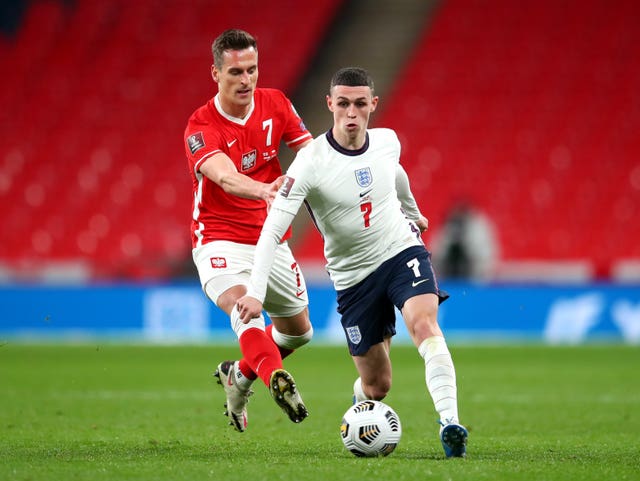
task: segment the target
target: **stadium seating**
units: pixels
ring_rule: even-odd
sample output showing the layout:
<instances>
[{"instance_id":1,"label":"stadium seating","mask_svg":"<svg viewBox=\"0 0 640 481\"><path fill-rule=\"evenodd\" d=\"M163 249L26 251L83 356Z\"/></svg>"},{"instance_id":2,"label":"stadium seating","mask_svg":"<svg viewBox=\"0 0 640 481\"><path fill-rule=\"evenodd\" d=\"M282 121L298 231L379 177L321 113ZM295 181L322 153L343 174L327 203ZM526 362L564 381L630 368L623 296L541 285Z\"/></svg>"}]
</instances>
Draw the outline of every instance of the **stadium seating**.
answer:
<instances>
[{"instance_id":1,"label":"stadium seating","mask_svg":"<svg viewBox=\"0 0 640 481\"><path fill-rule=\"evenodd\" d=\"M403 143L403 162L412 179L413 190L434 231L424 237L429 243L454 205L461 199L475 204L492 219L498 231L503 262L529 261L586 263L589 275L607 275L618 260L640 257L640 103L637 88L640 83L640 28L640 4L631 0L612 3L602 0L557 2L553 0L511 1L447 0L416 43L414 51L390 93L383 98L374 124L396 129ZM321 237L311 231L295 250L302 264L318 257Z\"/></svg>"},{"instance_id":2,"label":"stadium seating","mask_svg":"<svg viewBox=\"0 0 640 481\"><path fill-rule=\"evenodd\" d=\"M232 27L245 28L259 38L261 62L260 83L290 92L302 76L342 0L314 1L314 15L300 9L299 2L284 0L276 10L267 3L242 0L233 2L127 1L80 0L75 2L31 1L15 38L1 38L2 74L0 83L0 211L3 221L0 248L0 277L29 279L58 266L59 278L161 278L175 273L190 256L189 231L191 189L182 138L188 115L216 92L210 77L210 43L221 30Z\"/></svg>"},{"instance_id":3,"label":"stadium seating","mask_svg":"<svg viewBox=\"0 0 640 481\"><path fill-rule=\"evenodd\" d=\"M314 3L314 16L299 10L299 2L285 0L277 11L264 2L188 2L115 1L81 0L74 2L39 0L31 1L15 38L0 37L0 205L3 227L0 237L0 276L27 278L51 265L63 276L161 278L175 273L189 257L190 182L182 148L182 133L188 115L215 92L209 77L209 44L217 32L234 25L256 33L261 46L261 83L292 92L344 0L320 0ZM433 227L424 239L430 242L457 201L464 198L483 210L497 226L503 262L520 266L520 261L586 263L591 274L607 276L621 261L640 258L640 100L635 88L639 84L640 4L631 0L509 1L451 0L446 0L424 31L392 90L383 97L373 124L395 128L403 141L403 163L411 176L414 193ZM300 263L319 261L322 241L312 227L295 246Z\"/></svg>"}]
</instances>

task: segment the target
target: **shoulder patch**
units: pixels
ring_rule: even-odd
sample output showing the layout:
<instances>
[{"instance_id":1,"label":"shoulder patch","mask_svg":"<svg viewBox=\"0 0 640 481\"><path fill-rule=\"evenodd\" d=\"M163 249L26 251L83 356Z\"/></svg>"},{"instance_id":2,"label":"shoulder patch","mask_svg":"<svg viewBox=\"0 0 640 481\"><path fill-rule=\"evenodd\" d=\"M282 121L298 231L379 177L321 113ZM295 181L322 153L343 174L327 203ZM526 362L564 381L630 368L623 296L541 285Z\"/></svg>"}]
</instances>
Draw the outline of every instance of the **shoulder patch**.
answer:
<instances>
[{"instance_id":1,"label":"shoulder patch","mask_svg":"<svg viewBox=\"0 0 640 481\"><path fill-rule=\"evenodd\" d=\"M192 155L205 146L205 144L202 132L197 132L187 137L187 143L189 148Z\"/></svg>"},{"instance_id":2,"label":"shoulder patch","mask_svg":"<svg viewBox=\"0 0 640 481\"><path fill-rule=\"evenodd\" d=\"M279 192L281 196L287 198L295 181L295 179L291 177L287 176L286 176L282 185Z\"/></svg>"}]
</instances>

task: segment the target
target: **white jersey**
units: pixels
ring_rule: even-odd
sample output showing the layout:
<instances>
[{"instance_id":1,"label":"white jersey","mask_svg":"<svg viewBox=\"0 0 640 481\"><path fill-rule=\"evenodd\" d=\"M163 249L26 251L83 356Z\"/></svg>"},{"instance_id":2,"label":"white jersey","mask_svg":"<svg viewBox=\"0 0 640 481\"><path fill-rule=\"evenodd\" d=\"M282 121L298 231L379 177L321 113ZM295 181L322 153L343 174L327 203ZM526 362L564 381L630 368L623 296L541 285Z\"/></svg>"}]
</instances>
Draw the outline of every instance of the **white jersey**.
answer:
<instances>
[{"instance_id":1,"label":"white jersey","mask_svg":"<svg viewBox=\"0 0 640 481\"><path fill-rule=\"evenodd\" d=\"M336 289L341 290L357 284L387 260L409 247L422 244L417 226L412 222L421 216L409 189L406 174L400 165L400 144L395 132L389 129L368 129L365 145L359 150L348 150L341 147L333 138L330 131L314 140L299 152L288 170L286 179L267 217L256 252L256 257L249 294L259 299L263 299L263 285L268 275L272 249L285 231L304 200L324 240L324 254L327 261L327 269Z\"/></svg>"}]
</instances>

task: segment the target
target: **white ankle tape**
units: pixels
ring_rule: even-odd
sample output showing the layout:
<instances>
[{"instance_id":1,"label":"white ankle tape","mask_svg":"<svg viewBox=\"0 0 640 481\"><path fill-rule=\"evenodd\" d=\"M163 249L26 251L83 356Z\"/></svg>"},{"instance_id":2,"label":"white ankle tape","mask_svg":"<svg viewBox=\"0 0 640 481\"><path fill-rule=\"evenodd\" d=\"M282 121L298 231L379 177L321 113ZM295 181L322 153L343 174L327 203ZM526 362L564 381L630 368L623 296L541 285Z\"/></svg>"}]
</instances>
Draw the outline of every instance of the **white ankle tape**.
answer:
<instances>
[{"instance_id":1,"label":"white ankle tape","mask_svg":"<svg viewBox=\"0 0 640 481\"><path fill-rule=\"evenodd\" d=\"M272 330L272 336L275 343L280 347L287 349L296 349L304 345L310 341L313 335L313 329L312 327L306 332L302 335L298 336L294 336L281 333L275 329L275 326Z\"/></svg>"}]
</instances>

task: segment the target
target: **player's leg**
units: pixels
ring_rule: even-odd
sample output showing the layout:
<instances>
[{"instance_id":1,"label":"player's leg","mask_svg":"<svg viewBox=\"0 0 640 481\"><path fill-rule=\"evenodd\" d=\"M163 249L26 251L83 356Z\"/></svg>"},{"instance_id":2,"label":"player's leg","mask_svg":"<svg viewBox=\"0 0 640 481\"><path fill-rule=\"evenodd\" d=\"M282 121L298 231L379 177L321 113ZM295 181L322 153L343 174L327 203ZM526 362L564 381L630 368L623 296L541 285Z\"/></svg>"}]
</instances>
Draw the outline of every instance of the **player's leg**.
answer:
<instances>
[{"instance_id":1,"label":"player's leg","mask_svg":"<svg viewBox=\"0 0 640 481\"><path fill-rule=\"evenodd\" d=\"M354 384L354 403L368 399L380 401L386 397L392 385L392 367L389 355L390 342L391 338L384 339L384 341L374 345L364 355L353 355L352 358L359 375Z\"/></svg>"},{"instance_id":2,"label":"player's leg","mask_svg":"<svg viewBox=\"0 0 640 481\"><path fill-rule=\"evenodd\" d=\"M458 457L466 455L467 430L459 424L456 376L453 361L438 321L438 305L449 296L438 290L428 251L414 248L405 259L398 263L398 271L393 283L394 301L401 311L411 337L425 363L425 376L426 384L440 418L441 430L441 439L446 455Z\"/></svg>"},{"instance_id":3,"label":"player's leg","mask_svg":"<svg viewBox=\"0 0 640 481\"><path fill-rule=\"evenodd\" d=\"M265 322L263 317L256 318L245 324L241 322L234 302L247 291L243 283L237 284L223 291L225 284L231 281L224 276L220 276L209 281L205 287L205 292L223 310L229 314L232 327L237 336L240 349L243 355L242 361L246 366L246 372L241 371L240 361L223 361L218 365L214 375L218 378L226 393L225 414L229 417L230 423L236 430L241 432L245 430L248 424L248 416L247 409L248 399L252 392L250 388L257 374L269 388L272 373L282 368L282 361L279 351L271 339L265 332Z\"/></svg>"},{"instance_id":4,"label":"player's leg","mask_svg":"<svg viewBox=\"0 0 640 481\"><path fill-rule=\"evenodd\" d=\"M310 341L313 334L312 326L309 318L308 299L304 278L290 250L286 244L281 244L276 252L269 280L264 306L272 322L268 330L283 359ZM272 397L293 422L299 422L309 415L301 397L297 386L290 373L283 371L272 377L270 386Z\"/></svg>"},{"instance_id":5,"label":"player's leg","mask_svg":"<svg viewBox=\"0 0 640 481\"><path fill-rule=\"evenodd\" d=\"M199 274L200 280L207 297L230 317L231 325L238 338L241 351L250 369L242 373L251 376L251 370L258 375L268 387L271 371L282 367L282 360L280 354L265 330L265 321L263 316L253 319L247 325L241 322L235 305L238 299L246 293L246 286L249 282L253 261L255 246L242 244L226 241L213 241L194 250L193 257Z\"/></svg>"},{"instance_id":6,"label":"player's leg","mask_svg":"<svg viewBox=\"0 0 640 481\"><path fill-rule=\"evenodd\" d=\"M407 326L418 349L425 362L425 370L426 384L440 418L440 438L446 457L464 457L466 453L466 446L468 433L465 427L460 424L458 416L457 389L455 370L452 358L441 330L437 322L438 297L434 294L423 294L412 298L407 301L403 310L403 315L408 319Z\"/></svg>"},{"instance_id":7,"label":"player's leg","mask_svg":"<svg viewBox=\"0 0 640 481\"><path fill-rule=\"evenodd\" d=\"M388 267L385 263L356 285L337 292L338 311L341 315L341 323L345 333L348 348L359 375L353 386L353 403L366 399L382 400L390 390L392 381L392 368L389 356L391 339L395 332L395 308L388 299L385 290Z\"/></svg>"},{"instance_id":8,"label":"player's leg","mask_svg":"<svg viewBox=\"0 0 640 481\"><path fill-rule=\"evenodd\" d=\"M277 250L268 285L267 295L264 304L272 323L266 327L266 333L278 347L282 359L284 359L311 340L313 333L312 325L309 318L308 299L304 278L288 247L281 244ZM252 372L250 367L245 360L241 358L239 367L248 379L256 379L257 375Z\"/></svg>"},{"instance_id":9,"label":"player's leg","mask_svg":"<svg viewBox=\"0 0 640 481\"><path fill-rule=\"evenodd\" d=\"M270 386L271 372L282 368L282 361L279 351L265 330L265 322L262 316L252 320L247 324L241 323L235 305L238 298L245 294L253 259L253 246L246 246L224 241L215 241L195 250L193 255L205 293L214 303L229 316L233 330L236 334L247 368L245 372L241 370L239 361L224 361L219 364L215 373L225 390L226 396L225 413L236 430L245 431L248 419L246 407L252 381L256 378L255 371L261 377L266 386Z\"/></svg>"},{"instance_id":10,"label":"player's leg","mask_svg":"<svg viewBox=\"0 0 640 481\"><path fill-rule=\"evenodd\" d=\"M402 309L402 314L411 337L425 363L425 371L426 383L434 403L436 411L439 413L441 422L458 422L457 392L456 377L453 361L442 332L437 321L438 303L439 301L437 295L429 293L412 297L406 301Z\"/></svg>"},{"instance_id":11,"label":"player's leg","mask_svg":"<svg viewBox=\"0 0 640 481\"><path fill-rule=\"evenodd\" d=\"M218 298L217 304L224 310L229 313L232 328L237 335L240 348L243 355L243 360L250 368L264 383L268 387L270 383L271 374L274 370L282 368L282 358L276 345L266 331L265 320L262 315L251 320L246 324L241 321L235 303L239 297L247 293L244 284L237 285L223 292ZM215 284L215 280L208 283L206 290L209 295L212 289L211 285Z\"/></svg>"},{"instance_id":12,"label":"player's leg","mask_svg":"<svg viewBox=\"0 0 640 481\"><path fill-rule=\"evenodd\" d=\"M277 248L269 278L264 307L272 321L273 325L271 332L272 338L281 350L283 357L288 356L291 352L307 343L311 340L313 331L309 316L307 288L303 274L291 251L286 243L282 243Z\"/></svg>"}]
</instances>

